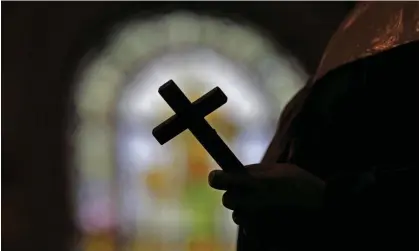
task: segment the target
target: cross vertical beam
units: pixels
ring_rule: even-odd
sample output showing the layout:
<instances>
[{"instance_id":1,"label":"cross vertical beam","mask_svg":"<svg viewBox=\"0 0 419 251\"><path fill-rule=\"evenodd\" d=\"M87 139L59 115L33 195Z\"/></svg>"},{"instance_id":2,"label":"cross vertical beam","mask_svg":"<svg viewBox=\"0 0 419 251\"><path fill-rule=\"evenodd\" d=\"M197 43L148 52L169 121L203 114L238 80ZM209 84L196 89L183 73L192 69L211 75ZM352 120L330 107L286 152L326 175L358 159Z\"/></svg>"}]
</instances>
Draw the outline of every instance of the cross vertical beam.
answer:
<instances>
[{"instance_id":1,"label":"cross vertical beam","mask_svg":"<svg viewBox=\"0 0 419 251\"><path fill-rule=\"evenodd\" d=\"M233 172L244 171L244 166L205 119L205 116L209 114L226 102L227 98L220 88L215 88L192 104L191 102L174 82L170 80L159 88L158 92L176 114L152 130L153 135L161 145L165 143L186 129L189 129L194 136L223 170L227 172Z\"/></svg>"}]
</instances>

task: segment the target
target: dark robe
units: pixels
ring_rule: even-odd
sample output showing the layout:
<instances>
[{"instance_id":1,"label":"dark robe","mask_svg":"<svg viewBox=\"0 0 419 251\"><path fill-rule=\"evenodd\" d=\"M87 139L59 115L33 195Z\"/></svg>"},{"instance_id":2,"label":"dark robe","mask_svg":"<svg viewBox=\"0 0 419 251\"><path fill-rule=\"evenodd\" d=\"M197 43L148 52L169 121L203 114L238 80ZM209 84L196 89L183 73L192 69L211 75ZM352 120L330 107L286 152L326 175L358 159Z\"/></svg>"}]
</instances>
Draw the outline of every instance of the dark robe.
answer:
<instances>
[{"instance_id":1,"label":"dark robe","mask_svg":"<svg viewBox=\"0 0 419 251\"><path fill-rule=\"evenodd\" d=\"M328 46L315 76L289 103L281 116L278 130L267 151L262 163L293 163L325 180L327 185L325 207L319 212L284 212L282 218L279 211L277 228L250 235L248 239L239 234L239 250L378 250L387 248L391 250L418 250L418 190L417 183L418 129L417 118L418 114L419 56L419 3L368 3L360 4L342 24Z\"/></svg>"},{"instance_id":2,"label":"dark robe","mask_svg":"<svg viewBox=\"0 0 419 251\"><path fill-rule=\"evenodd\" d=\"M331 250L378 250L386 247L395 250L417 250L416 243L418 234L417 207L417 168L418 164L417 131L418 100L417 89L419 82L419 42L413 42L373 56L344 65L328 73L314 84L305 86L292 100L282 116L278 132L271 144L263 162L272 162L272 156L280 156L275 160L279 163L293 163L327 181L326 204L324 210L308 217L298 214L288 215L283 224L271 231L274 242L264 244L276 250L301 250L316 248Z\"/></svg>"},{"instance_id":3,"label":"dark robe","mask_svg":"<svg viewBox=\"0 0 419 251\"><path fill-rule=\"evenodd\" d=\"M418 250L418 192L417 183L418 129L417 118L418 114L419 56L419 3L362 3L343 23L329 44L315 76L289 103L281 116L278 130L272 141L262 162L292 163L326 180L326 202L321 212L284 212L275 229L263 231L262 236L257 233L247 238L239 235L239 250L303 250L319 248L323 250L377 250L387 248L395 250Z\"/></svg>"}]
</instances>

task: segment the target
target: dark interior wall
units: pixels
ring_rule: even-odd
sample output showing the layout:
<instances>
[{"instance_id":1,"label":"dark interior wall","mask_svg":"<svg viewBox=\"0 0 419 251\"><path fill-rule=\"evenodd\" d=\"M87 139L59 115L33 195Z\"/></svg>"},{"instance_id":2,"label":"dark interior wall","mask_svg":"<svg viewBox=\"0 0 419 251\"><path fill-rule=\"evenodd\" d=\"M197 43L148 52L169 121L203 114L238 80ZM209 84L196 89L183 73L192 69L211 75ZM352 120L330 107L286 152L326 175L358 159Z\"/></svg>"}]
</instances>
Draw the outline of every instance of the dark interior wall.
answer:
<instances>
[{"instance_id":1,"label":"dark interior wall","mask_svg":"<svg viewBox=\"0 0 419 251\"><path fill-rule=\"evenodd\" d=\"M2 163L3 201L2 213L3 247L10 250L14 247L27 248L31 250L65 250L71 242L72 223L68 174L68 147L65 140L68 122L66 115L71 98L72 77L78 61L88 49L99 44L108 27L115 22L139 13L143 15L152 14L158 11L168 11L179 6L225 16L232 16L239 19L246 19L270 33L273 38L301 60L308 72L312 73L329 38L352 4L342 3L295 3L277 2L255 3L192 3L132 3L110 2L2 2Z\"/></svg>"}]
</instances>

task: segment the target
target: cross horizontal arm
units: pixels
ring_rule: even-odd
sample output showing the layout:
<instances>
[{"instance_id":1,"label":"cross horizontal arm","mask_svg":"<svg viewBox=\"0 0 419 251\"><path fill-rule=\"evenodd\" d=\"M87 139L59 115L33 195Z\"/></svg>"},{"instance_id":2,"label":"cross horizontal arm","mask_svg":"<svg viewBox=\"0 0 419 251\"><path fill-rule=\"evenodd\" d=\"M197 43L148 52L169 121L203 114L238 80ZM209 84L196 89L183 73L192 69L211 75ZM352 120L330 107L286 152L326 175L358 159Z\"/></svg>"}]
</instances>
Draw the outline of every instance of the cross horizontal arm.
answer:
<instances>
[{"instance_id":1,"label":"cross horizontal arm","mask_svg":"<svg viewBox=\"0 0 419 251\"><path fill-rule=\"evenodd\" d=\"M219 87L216 87L193 103L191 109L196 113L199 118L204 118L211 113L223 105L227 102L227 97L222 91ZM188 125L179 117L180 116L176 114L171 117L153 129L152 133L158 142L162 145L166 143L188 128Z\"/></svg>"},{"instance_id":2,"label":"cross horizontal arm","mask_svg":"<svg viewBox=\"0 0 419 251\"><path fill-rule=\"evenodd\" d=\"M202 115L206 113L210 113L214 109L210 109L212 104L201 111L193 108L200 105L198 104L206 103L206 100L213 100L214 94L218 94L219 99L218 101L222 103L227 101L227 98L221 90L216 88L213 90L213 94L209 93L205 95L201 98L193 105L176 84L172 81L169 81L159 88L159 93L168 104L174 111L178 117L178 122L174 131L181 131L184 127L188 128L201 144L213 158L221 168L227 172L232 172L243 171L245 170L242 164L219 136L215 130L211 127ZM171 131L172 122L177 119L172 118L172 120L154 129L153 134L159 142L162 142L169 137L177 136ZM160 135L167 133L164 131L169 131L164 137ZM155 135L163 137L158 139Z\"/></svg>"}]
</instances>

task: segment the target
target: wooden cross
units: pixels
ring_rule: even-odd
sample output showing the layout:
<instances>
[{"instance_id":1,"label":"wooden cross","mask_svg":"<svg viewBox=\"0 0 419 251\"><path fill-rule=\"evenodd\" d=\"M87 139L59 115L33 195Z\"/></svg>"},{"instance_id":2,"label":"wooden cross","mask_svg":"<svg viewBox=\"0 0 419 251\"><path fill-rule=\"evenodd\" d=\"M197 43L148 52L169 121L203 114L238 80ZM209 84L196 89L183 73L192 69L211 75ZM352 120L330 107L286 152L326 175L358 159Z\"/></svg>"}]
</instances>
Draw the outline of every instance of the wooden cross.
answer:
<instances>
[{"instance_id":1,"label":"wooden cross","mask_svg":"<svg viewBox=\"0 0 419 251\"><path fill-rule=\"evenodd\" d=\"M208 123L205 119L206 116L227 102L227 96L223 93L221 89L217 87L212 90L191 104L189 100L174 82L171 80L159 88L158 92L174 111L174 115L153 129L153 135L161 145L169 141L188 128L195 137L223 170L227 172L238 172L246 170L243 165L223 141L212 127ZM245 234L243 229L240 226L237 245L237 250L243 251L250 250L267 250L249 234Z\"/></svg>"},{"instance_id":2,"label":"wooden cross","mask_svg":"<svg viewBox=\"0 0 419 251\"><path fill-rule=\"evenodd\" d=\"M159 93L176 114L174 115L153 129L152 133L158 142L162 145L169 141L188 128L194 136L224 171L231 172L244 171L243 165L223 141L217 133L204 118L227 102L227 97L218 86L194 102L192 103L172 80L170 80L159 88Z\"/></svg>"}]
</instances>

